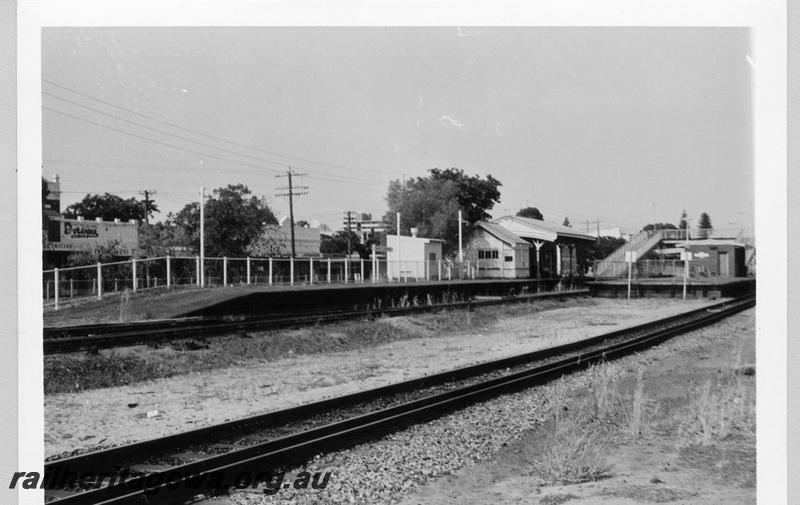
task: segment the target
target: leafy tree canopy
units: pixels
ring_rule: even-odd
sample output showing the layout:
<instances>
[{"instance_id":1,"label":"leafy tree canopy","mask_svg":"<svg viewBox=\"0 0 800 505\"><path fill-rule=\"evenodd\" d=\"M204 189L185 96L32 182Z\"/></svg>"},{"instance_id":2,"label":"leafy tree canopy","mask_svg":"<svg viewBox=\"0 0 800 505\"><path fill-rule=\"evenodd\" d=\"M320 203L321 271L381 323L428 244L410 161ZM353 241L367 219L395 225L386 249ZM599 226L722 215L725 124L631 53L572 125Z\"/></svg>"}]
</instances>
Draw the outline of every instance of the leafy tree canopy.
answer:
<instances>
[{"instance_id":1,"label":"leafy tree canopy","mask_svg":"<svg viewBox=\"0 0 800 505\"><path fill-rule=\"evenodd\" d=\"M386 198L389 210L384 219L388 223L389 233L396 233L396 213L401 212L401 234L408 235L412 227L419 228L419 236L445 239L444 250L445 255L458 249L458 211L462 210L466 228L479 221L492 218L488 212L499 200L501 183L490 175L484 179L478 176L466 176L462 170L451 168L445 170L431 169L429 176L412 178L404 182L392 181L389 185Z\"/></svg>"},{"instance_id":2,"label":"leafy tree canopy","mask_svg":"<svg viewBox=\"0 0 800 505\"><path fill-rule=\"evenodd\" d=\"M277 220L263 197L256 197L246 185L237 184L215 189L205 202L205 255L211 256L245 257L249 246L264 233L264 224L277 224ZM200 215L199 202L191 202L171 218L171 222L184 234L190 246L199 252L200 238L199 232L200 224Z\"/></svg>"},{"instance_id":3,"label":"leafy tree canopy","mask_svg":"<svg viewBox=\"0 0 800 505\"><path fill-rule=\"evenodd\" d=\"M517 212L516 216L521 217L534 219L539 220L544 220L543 215L538 208L534 207L525 207Z\"/></svg>"},{"instance_id":4,"label":"leafy tree canopy","mask_svg":"<svg viewBox=\"0 0 800 505\"><path fill-rule=\"evenodd\" d=\"M644 226L643 230L646 231L657 230L661 230L678 229L675 225L671 223L651 223Z\"/></svg>"},{"instance_id":5,"label":"leafy tree canopy","mask_svg":"<svg viewBox=\"0 0 800 505\"><path fill-rule=\"evenodd\" d=\"M89 219L101 218L105 220L111 220L115 219L128 220L134 219L140 221L144 220L145 214L144 202L136 200L135 197L124 199L116 195L106 193L103 195L93 195L87 194L81 201L67 207L64 212L65 217L70 218L75 218L79 216ZM155 212L159 212L158 207L151 201L147 214L149 217Z\"/></svg>"},{"instance_id":6,"label":"leafy tree canopy","mask_svg":"<svg viewBox=\"0 0 800 505\"><path fill-rule=\"evenodd\" d=\"M435 182L443 183L452 182L456 188L456 197L461 208L465 213L464 217L471 225L479 221L491 219L489 212L500 199L500 193L499 189L502 183L490 175L484 179L479 176L467 176L462 169L450 168L443 170L435 168L429 170L431 179Z\"/></svg>"},{"instance_id":7,"label":"leafy tree canopy","mask_svg":"<svg viewBox=\"0 0 800 505\"><path fill-rule=\"evenodd\" d=\"M408 180L403 186L399 181L392 181L389 185L387 200L389 209L386 219L390 234L396 233L396 225L395 212L401 212L401 234L410 235L410 228L415 227L419 229L419 236L434 238L440 238L445 240L444 249L446 254L458 249L458 212L460 208L457 200L458 190L456 184L451 181L444 182L436 181L429 177Z\"/></svg>"},{"instance_id":8,"label":"leafy tree canopy","mask_svg":"<svg viewBox=\"0 0 800 505\"><path fill-rule=\"evenodd\" d=\"M177 247L190 246L189 242L183 230L168 220L166 223L160 222L139 228L138 238L140 251L146 256L157 256L174 255Z\"/></svg>"},{"instance_id":9,"label":"leafy tree canopy","mask_svg":"<svg viewBox=\"0 0 800 505\"><path fill-rule=\"evenodd\" d=\"M710 229L712 228L712 224L709 216L707 213L703 212L700 216L698 224L698 228L703 229Z\"/></svg>"},{"instance_id":10,"label":"leafy tree canopy","mask_svg":"<svg viewBox=\"0 0 800 505\"><path fill-rule=\"evenodd\" d=\"M321 235L320 253L330 255L346 255L348 251L348 236L350 240L350 251L358 253L361 258L369 258L370 252L367 246L360 243L358 235L356 233L343 230L334 233L330 236L326 235Z\"/></svg>"},{"instance_id":11,"label":"leafy tree canopy","mask_svg":"<svg viewBox=\"0 0 800 505\"><path fill-rule=\"evenodd\" d=\"M586 260L590 264L596 260L601 260L607 257L616 250L626 243L625 239L606 236L602 236L595 242L586 246Z\"/></svg>"},{"instance_id":12,"label":"leafy tree canopy","mask_svg":"<svg viewBox=\"0 0 800 505\"><path fill-rule=\"evenodd\" d=\"M687 214L685 208L682 212L678 228L681 229L685 229L688 227L687 216Z\"/></svg>"}]
</instances>

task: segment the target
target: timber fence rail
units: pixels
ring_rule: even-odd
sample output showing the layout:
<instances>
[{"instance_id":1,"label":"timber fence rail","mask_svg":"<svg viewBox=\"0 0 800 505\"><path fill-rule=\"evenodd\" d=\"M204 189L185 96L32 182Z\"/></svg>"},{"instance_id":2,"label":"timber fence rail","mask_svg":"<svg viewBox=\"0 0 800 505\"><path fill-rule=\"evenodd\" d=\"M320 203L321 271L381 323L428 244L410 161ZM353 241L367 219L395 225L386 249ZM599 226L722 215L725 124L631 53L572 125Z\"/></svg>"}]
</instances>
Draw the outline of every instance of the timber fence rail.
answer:
<instances>
[{"instance_id":1,"label":"timber fence rail","mask_svg":"<svg viewBox=\"0 0 800 505\"><path fill-rule=\"evenodd\" d=\"M42 281L43 305L55 309L72 300L102 299L106 297L145 290L183 288L254 286L294 286L464 280L485 278L475 264L468 261L459 263L447 260L425 261L399 261L380 258L307 257L291 258L240 258L185 256L164 256L148 258L133 258L129 260L43 270Z\"/></svg>"}]
</instances>

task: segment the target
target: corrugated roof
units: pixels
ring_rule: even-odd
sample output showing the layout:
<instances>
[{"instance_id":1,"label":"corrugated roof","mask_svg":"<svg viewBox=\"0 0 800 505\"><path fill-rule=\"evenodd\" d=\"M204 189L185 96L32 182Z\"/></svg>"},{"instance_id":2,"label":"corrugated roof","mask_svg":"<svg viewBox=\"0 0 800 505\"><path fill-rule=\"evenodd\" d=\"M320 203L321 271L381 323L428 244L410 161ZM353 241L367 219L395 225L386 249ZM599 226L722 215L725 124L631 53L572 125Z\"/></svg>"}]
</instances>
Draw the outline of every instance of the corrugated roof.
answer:
<instances>
[{"instance_id":1,"label":"corrugated roof","mask_svg":"<svg viewBox=\"0 0 800 505\"><path fill-rule=\"evenodd\" d=\"M572 228L550 222L516 216L504 216L498 219L511 219L519 223L535 228L541 229L555 233L560 236L563 236L595 241L596 237L592 235L578 231Z\"/></svg>"},{"instance_id":2,"label":"corrugated roof","mask_svg":"<svg viewBox=\"0 0 800 505\"><path fill-rule=\"evenodd\" d=\"M475 227L481 227L494 236L499 239L510 244L529 245L529 243L506 228L498 224L490 222L482 222L484 221L476 223Z\"/></svg>"}]
</instances>

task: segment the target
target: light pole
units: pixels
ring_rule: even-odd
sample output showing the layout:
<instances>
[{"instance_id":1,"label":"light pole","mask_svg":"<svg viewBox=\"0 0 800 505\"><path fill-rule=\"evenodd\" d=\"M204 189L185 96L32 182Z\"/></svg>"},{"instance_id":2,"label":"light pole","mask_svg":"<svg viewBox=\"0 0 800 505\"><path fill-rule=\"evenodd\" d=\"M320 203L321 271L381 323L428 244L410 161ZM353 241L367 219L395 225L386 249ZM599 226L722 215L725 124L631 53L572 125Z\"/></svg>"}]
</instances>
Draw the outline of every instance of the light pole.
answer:
<instances>
[{"instance_id":1,"label":"light pole","mask_svg":"<svg viewBox=\"0 0 800 505\"><path fill-rule=\"evenodd\" d=\"M203 287L205 286L204 266L205 252L204 227L204 206L205 192L204 187L201 187L200 192L200 286Z\"/></svg>"},{"instance_id":2,"label":"light pole","mask_svg":"<svg viewBox=\"0 0 800 505\"><path fill-rule=\"evenodd\" d=\"M687 281L688 277L690 256L689 247L690 223L690 219L686 217L686 231L685 235L684 256L684 267L683 290L683 299L685 300L687 297Z\"/></svg>"}]
</instances>

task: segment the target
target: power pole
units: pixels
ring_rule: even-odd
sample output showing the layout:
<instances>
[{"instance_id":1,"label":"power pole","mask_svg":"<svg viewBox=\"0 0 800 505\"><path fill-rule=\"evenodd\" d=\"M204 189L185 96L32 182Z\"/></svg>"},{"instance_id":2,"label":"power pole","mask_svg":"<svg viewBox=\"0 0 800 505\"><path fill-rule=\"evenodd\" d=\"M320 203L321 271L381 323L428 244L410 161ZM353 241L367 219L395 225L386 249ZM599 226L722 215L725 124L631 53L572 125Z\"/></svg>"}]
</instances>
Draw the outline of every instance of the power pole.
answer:
<instances>
[{"instance_id":1,"label":"power pole","mask_svg":"<svg viewBox=\"0 0 800 505\"><path fill-rule=\"evenodd\" d=\"M301 186L293 187L292 176L303 176L308 174L292 172L291 166L287 171L286 175L276 175L276 177L288 177L288 188L278 188L279 191L288 191L284 193L276 193L276 196L288 196L289 200L290 220L291 253L292 258L296 257L295 240L293 206L293 197L296 196L308 194L308 191L294 191L294 189L307 190L309 186Z\"/></svg>"},{"instance_id":2,"label":"power pole","mask_svg":"<svg viewBox=\"0 0 800 505\"><path fill-rule=\"evenodd\" d=\"M152 195L158 194L156 190L145 190L138 193L144 195L144 220L146 225L149 225L149 219L150 205L151 201L149 197Z\"/></svg>"}]
</instances>

